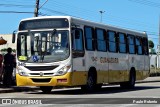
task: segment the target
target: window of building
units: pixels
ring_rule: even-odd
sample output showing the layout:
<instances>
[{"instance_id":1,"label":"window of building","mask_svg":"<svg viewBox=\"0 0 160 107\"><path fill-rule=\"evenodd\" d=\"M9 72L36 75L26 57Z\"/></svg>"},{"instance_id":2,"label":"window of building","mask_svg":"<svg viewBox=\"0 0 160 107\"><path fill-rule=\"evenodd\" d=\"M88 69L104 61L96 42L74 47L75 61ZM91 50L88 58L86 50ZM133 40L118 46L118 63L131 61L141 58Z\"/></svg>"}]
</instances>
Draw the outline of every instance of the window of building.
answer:
<instances>
[{"instance_id":1,"label":"window of building","mask_svg":"<svg viewBox=\"0 0 160 107\"><path fill-rule=\"evenodd\" d=\"M90 51L95 50L94 45L94 29L91 27L86 26L84 27L85 35L85 41L87 51L88 50L92 50Z\"/></svg>"},{"instance_id":2,"label":"window of building","mask_svg":"<svg viewBox=\"0 0 160 107\"><path fill-rule=\"evenodd\" d=\"M134 36L129 34L128 37L128 47L129 49L128 50L130 54L135 54L135 45Z\"/></svg>"},{"instance_id":3,"label":"window of building","mask_svg":"<svg viewBox=\"0 0 160 107\"><path fill-rule=\"evenodd\" d=\"M113 31L109 31L107 32L108 38L109 47L108 47L110 52L117 52L116 43L116 33Z\"/></svg>"},{"instance_id":4,"label":"window of building","mask_svg":"<svg viewBox=\"0 0 160 107\"><path fill-rule=\"evenodd\" d=\"M97 43L97 50L100 51L106 51L106 45L105 34L105 30L101 29L96 29L96 33Z\"/></svg>"},{"instance_id":5,"label":"window of building","mask_svg":"<svg viewBox=\"0 0 160 107\"><path fill-rule=\"evenodd\" d=\"M126 53L127 52L126 45L126 37L124 33L118 33L119 37L119 52L122 53Z\"/></svg>"}]
</instances>

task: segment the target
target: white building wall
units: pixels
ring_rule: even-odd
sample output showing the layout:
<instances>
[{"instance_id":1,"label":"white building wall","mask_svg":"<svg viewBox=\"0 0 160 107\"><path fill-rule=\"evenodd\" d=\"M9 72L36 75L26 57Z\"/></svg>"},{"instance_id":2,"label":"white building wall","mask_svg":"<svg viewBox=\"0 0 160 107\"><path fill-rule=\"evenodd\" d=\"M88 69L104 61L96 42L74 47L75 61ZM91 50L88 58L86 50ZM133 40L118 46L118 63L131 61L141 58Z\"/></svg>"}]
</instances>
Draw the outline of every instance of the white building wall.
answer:
<instances>
[{"instance_id":1,"label":"white building wall","mask_svg":"<svg viewBox=\"0 0 160 107\"><path fill-rule=\"evenodd\" d=\"M3 45L0 45L0 50L5 48L12 47L10 48L14 49L16 48L16 44L14 43L12 43L12 34L0 34L0 38L1 36L5 41L6 39L7 43ZM2 53L1 50L0 53Z\"/></svg>"}]
</instances>

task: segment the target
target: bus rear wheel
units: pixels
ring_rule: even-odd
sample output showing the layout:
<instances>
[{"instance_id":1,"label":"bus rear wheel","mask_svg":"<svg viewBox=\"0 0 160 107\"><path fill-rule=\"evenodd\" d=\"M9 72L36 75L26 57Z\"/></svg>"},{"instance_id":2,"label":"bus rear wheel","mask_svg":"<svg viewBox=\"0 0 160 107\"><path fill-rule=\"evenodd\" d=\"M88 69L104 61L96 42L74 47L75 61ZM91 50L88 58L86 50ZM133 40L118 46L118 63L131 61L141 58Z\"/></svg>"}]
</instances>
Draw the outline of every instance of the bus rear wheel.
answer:
<instances>
[{"instance_id":1,"label":"bus rear wheel","mask_svg":"<svg viewBox=\"0 0 160 107\"><path fill-rule=\"evenodd\" d=\"M120 85L122 88L133 89L135 87L136 75L135 70L132 69L130 72L130 74L129 81L120 83Z\"/></svg>"},{"instance_id":2,"label":"bus rear wheel","mask_svg":"<svg viewBox=\"0 0 160 107\"><path fill-rule=\"evenodd\" d=\"M51 93L51 91L53 87L51 86L40 86L40 88L42 91L42 92L46 94Z\"/></svg>"}]
</instances>

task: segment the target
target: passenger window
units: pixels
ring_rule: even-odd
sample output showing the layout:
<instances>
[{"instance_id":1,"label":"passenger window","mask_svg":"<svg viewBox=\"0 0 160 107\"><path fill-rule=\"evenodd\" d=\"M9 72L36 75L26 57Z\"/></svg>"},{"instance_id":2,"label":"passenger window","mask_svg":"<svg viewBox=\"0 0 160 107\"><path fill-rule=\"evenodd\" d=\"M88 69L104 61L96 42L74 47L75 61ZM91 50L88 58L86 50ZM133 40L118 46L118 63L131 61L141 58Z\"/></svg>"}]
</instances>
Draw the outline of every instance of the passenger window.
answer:
<instances>
[{"instance_id":1,"label":"passenger window","mask_svg":"<svg viewBox=\"0 0 160 107\"><path fill-rule=\"evenodd\" d=\"M140 37L136 37L136 50L137 54L142 55L142 39Z\"/></svg>"},{"instance_id":2,"label":"passenger window","mask_svg":"<svg viewBox=\"0 0 160 107\"><path fill-rule=\"evenodd\" d=\"M130 54L135 54L135 47L134 36L129 34L128 35L128 46L129 50L128 48Z\"/></svg>"},{"instance_id":3,"label":"passenger window","mask_svg":"<svg viewBox=\"0 0 160 107\"><path fill-rule=\"evenodd\" d=\"M148 39L146 38L141 39L144 41L142 41L143 45L143 53L144 55L148 55L149 54L148 43Z\"/></svg>"},{"instance_id":4,"label":"passenger window","mask_svg":"<svg viewBox=\"0 0 160 107\"><path fill-rule=\"evenodd\" d=\"M106 45L105 34L105 30L101 29L96 29L96 33L97 43L97 50L100 51L106 51Z\"/></svg>"},{"instance_id":5,"label":"passenger window","mask_svg":"<svg viewBox=\"0 0 160 107\"><path fill-rule=\"evenodd\" d=\"M91 51L95 50L94 45L94 29L91 27L86 26L84 27L85 35L85 40L86 48L87 50L91 50Z\"/></svg>"},{"instance_id":6,"label":"passenger window","mask_svg":"<svg viewBox=\"0 0 160 107\"><path fill-rule=\"evenodd\" d=\"M119 52L122 53L126 53L127 49L126 51L126 38L124 33L120 33L118 34L119 36Z\"/></svg>"},{"instance_id":7,"label":"passenger window","mask_svg":"<svg viewBox=\"0 0 160 107\"><path fill-rule=\"evenodd\" d=\"M108 37L109 51L112 52L117 52L116 43L116 33L112 31L108 31L107 33Z\"/></svg>"}]
</instances>

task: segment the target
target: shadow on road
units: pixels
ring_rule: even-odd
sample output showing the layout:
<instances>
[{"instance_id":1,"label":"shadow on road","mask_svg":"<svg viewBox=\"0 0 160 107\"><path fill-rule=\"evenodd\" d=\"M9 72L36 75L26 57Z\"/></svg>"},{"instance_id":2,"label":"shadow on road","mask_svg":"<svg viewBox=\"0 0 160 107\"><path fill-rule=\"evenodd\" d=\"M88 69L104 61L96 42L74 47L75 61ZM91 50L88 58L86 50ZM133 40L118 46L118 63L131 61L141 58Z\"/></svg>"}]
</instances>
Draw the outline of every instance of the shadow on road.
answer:
<instances>
[{"instance_id":1,"label":"shadow on road","mask_svg":"<svg viewBox=\"0 0 160 107\"><path fill-rule=\"evenodd\" d=\"M151 89L155 89L159 88L160 90L160 86L137 86L133 89L124 89L119 86L120 85L114 85L116 86L111 85L113 86L102 86L104 87L96 91L91 93L87 93L83 92L80 88L69 88L57 89L53 89L51 93L48 94L53 95L76 95L91 94L107 94L116 93L120 93L134 91L147 90ZM27 92L27 94L44 94L40 91L35 91L33 92Z\"/></svg>"}]
</instances>

